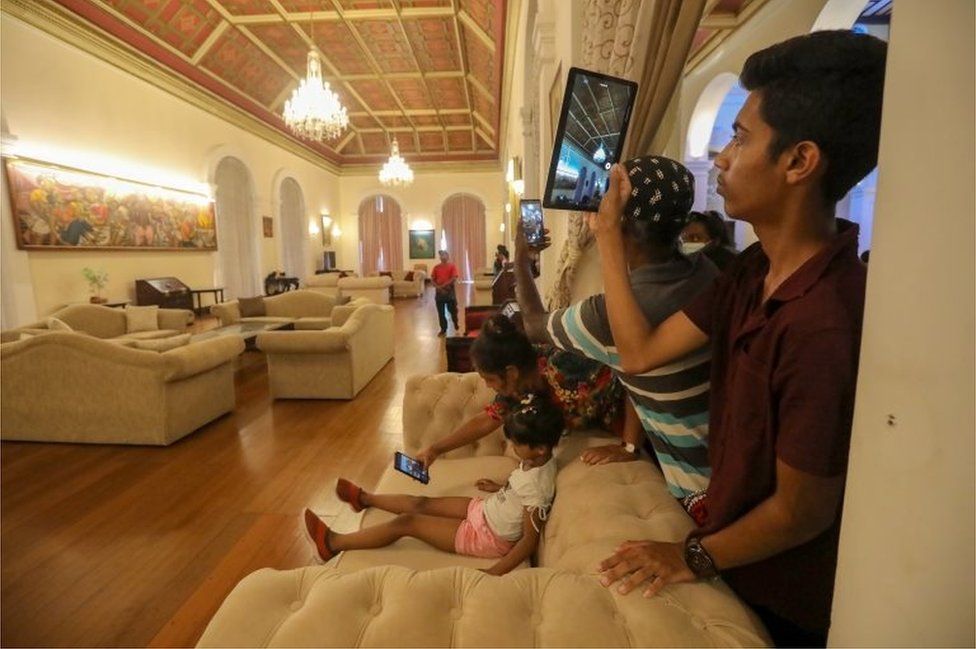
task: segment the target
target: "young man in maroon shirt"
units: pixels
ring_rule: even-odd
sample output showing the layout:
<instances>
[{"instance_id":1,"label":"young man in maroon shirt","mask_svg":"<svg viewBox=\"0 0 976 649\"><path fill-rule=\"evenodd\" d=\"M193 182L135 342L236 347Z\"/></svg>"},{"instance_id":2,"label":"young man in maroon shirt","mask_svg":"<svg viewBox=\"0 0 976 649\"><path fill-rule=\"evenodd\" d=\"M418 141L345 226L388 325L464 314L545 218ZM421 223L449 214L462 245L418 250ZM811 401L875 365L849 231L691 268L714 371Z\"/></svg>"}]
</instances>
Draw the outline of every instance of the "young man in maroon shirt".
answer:
<instances>
[{"instance_id":1,"label":"young man in maroon shirt","mask_svg":"<svg viewBox=\"0 0 976 649\"><path fill-rule=\"evenodd\" d=\"M736 119L732 140L716 159L718 188L729 216L752 224L760 242L743 252L705 294L656 327L648 326L628 285L619 218L632 191L625 171L616 165L599 213L589 218L599 246L613 336L625 372L646 372L710 341L712 348L709 453L712 475L705 502L706 522L683 542L628 541L600 565L603 584L628 592L638 587L649 597L668 584L720 575L762 618L778 646L824 646L828 629L857 370L866 270L857 257L857 226L834 217L835 203L877 164L886 45L873 37L846 32L814 32L757 52L746 61L740 82L751 92Z\"/></svg>"},{"instance_id":2,"label":"young man in maroon shirt","mask_svg":"<svg viewBox=\"0 0 976 649\"><path fill-rule=\"evenodd\" d=\"M457 305L455 287L459 274L457 267L450 260L449 254L445 249L439 252L440 263L434 266L432 270L431 279L435 289L435 305L437 310L440 329L438 336L446 336L447 326L447 318L445 314L445 308L449 312L455 332L459 332Z\"/></svg>"}]
</instances>

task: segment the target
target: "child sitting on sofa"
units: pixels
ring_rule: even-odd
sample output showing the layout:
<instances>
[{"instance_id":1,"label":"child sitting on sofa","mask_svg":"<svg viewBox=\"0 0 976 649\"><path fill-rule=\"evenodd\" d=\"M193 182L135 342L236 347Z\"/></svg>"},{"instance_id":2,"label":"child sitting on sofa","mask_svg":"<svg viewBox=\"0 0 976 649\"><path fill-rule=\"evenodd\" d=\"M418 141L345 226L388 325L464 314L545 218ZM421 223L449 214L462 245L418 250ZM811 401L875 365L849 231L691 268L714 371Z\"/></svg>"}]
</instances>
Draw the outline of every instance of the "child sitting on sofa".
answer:
<instances>
[{"instance_id":1,"label":"child sitting on sofa","mask_svg":"<svg viewBox=\"0 0 976 649\"><path fill-rule=\"evenodd\" d=\"M536 550L541 530L555 495L556 461L552 453L563 432L562 411L546 397L531 392L505 416L504 431L521 461L504 485L483 478L476 483L480 490L494 493L486 498L450 497L424 497L405 495L370 494L345 479L339 479L336 489L337 496L358 512L367 507L376 507L399 515L391 521L348 534L335 533L318 517L307 508L304 514L307 531L321 559L327 561L340 551L384 547L405 536L420 539L442 550L470 556L498 559L485 573L501 576L518 566Z\"/></svg>"}]
</instances>

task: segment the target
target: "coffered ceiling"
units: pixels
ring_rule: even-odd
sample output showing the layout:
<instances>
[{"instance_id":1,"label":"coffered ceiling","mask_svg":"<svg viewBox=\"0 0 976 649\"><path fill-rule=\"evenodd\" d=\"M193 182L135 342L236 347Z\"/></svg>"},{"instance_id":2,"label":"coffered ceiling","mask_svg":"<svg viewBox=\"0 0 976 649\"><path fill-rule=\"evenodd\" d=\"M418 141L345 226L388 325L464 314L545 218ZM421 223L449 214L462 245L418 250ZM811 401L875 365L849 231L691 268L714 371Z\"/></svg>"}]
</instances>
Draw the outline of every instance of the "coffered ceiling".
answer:
<instances>
[{"instance_id":1,"label":"coffered ceiling","mask_svg":"<svg viewBox=\"0 0 976 649\"><path fill-rule=\"evenodd\" d=\"M81 21L129 48L293 138L281 118L284 103L305 74L306 56L313 43L323 56L323 73L350 114L350 129L336 140L322 144L301 140L302 144L328 160L341 165L379 163L389 155L390 138L396 135L402 152L411 162L482 161L498 160L505 46L506 0L53 0L71 19Z\"/></svg>"}]
</instances>

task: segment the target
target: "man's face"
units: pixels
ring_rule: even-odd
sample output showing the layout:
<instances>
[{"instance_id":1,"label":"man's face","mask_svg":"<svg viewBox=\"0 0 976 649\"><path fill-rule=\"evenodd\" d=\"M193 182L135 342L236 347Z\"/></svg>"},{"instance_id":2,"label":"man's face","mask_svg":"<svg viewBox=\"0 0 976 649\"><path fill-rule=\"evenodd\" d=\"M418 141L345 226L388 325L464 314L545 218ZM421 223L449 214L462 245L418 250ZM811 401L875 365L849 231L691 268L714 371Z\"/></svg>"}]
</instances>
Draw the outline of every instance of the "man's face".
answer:
<instances>
[{"instance_id":1,"label":"man's face","mask_svg":"<svg viewBox=\"0 0 976 649\"><path fill-rule=\"evenodd\" d=\"M447 263L449 260L449 254L445 252L440 252L439 255L440 261L443 263Z\"/></svg>"},{"instance_id":2,"label":"man's face","mask_svg":"<svg viewBox=\"0 0 976 649\"><path fill-rule=\"evenodd\" d=\"M755 224L775 217L781 206L785 184L786 154L773 159L768 156L769 146L774 136L772 128L762 120L760 113L761 96L756 92L751 92L736 118L733 137L715 160L715 166L719 169L717 193L725 199L725 212L731 217Z\"/></svg>"}]
</instances>

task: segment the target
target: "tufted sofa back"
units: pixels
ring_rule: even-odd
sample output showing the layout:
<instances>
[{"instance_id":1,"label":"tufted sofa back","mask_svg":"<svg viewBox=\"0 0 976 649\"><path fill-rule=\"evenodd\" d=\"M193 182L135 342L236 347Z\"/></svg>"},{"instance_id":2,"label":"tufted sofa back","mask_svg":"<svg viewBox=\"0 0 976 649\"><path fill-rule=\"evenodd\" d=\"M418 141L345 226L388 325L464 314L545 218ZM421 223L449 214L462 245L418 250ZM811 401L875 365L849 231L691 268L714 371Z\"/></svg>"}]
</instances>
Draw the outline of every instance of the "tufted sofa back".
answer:
<instances>
[{"instance_id":1,"label":"tufted sofa back","mask_svg":"<svg viewBox=\"0 0 976 649\"><path fill-rule=\"evenodd\" d=\"M458 425L483 410L496 395L476 373L444 373L433 375L409 377L405 387L403 406L403 440L407 453L412 454L453 432ZM500 426L494 433L472 444L447 453L442 457L451 458L491 455L503 455L505 451L505 440Z\"/></svg>"},{"instance_id":2,"label":"tufted sofa back","mask_svg":"<svg viewBox=\"0 0 976 649\"><path fill-rule=\"evenodd\" d=\"M704 590L693 585L673 586L663 595L652 599L617 595L613 589L602 588L594 577L547 569L518 570L498 579L469 568L444 568L422 572L396 566L382 566L345 574L320 567L281 572L264 569L246 577L221 606L221 615L212 621L197 646L253 646L257 640L267 647L328 646L361 647L622 647L645 646L760 646L767 642L746 611L726 589L709 590L710 600L715 612L690 607L682 591ZM255 607L249 581L261 582L263 605Z\"/></svg>"}]
</instances>

